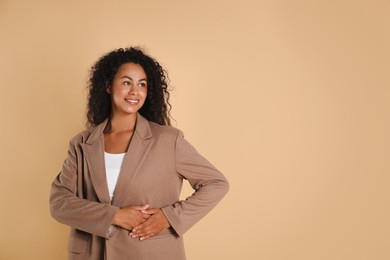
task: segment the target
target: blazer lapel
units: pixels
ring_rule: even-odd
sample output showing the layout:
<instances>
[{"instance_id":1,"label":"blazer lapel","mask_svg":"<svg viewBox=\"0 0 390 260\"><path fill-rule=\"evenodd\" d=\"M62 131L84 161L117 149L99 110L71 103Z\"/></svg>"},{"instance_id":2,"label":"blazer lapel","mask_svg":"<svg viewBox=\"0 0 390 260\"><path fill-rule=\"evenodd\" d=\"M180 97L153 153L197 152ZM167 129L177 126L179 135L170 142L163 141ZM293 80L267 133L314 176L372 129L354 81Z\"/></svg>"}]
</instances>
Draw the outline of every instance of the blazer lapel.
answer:
<instances>
[{"instance_id":1,"label":"blazer lapel","mask_svg":"<svg viewBox=\"0 0 390 260\"><path fill-rule=\"evenodd\" d=\"M134 177L137 173L139 169L146 157L152 145L154 140L152 136L150 128L149 123L145 118L138 114L135 132L130 143L123 162L120 172L117 184L115 190L113 199L112 204L116 206L123 206L122 204L127 195L128 189L129 184Z\"/></svg>"},{"instance_id":2,"label":"blazer lapel","mask_svg":"<svg viewBox=\"0 0 390 260\"><path fill-rule=\"evenodd\" d=\"M95 128L86 142L81 144L89 169L92 183L95 189L97 196L101 203L110 203L110 199L107 182L105 170L104 155L104 140L103 131L106 125L108 120L106 120Z\"/></svg>"}]
</instances>

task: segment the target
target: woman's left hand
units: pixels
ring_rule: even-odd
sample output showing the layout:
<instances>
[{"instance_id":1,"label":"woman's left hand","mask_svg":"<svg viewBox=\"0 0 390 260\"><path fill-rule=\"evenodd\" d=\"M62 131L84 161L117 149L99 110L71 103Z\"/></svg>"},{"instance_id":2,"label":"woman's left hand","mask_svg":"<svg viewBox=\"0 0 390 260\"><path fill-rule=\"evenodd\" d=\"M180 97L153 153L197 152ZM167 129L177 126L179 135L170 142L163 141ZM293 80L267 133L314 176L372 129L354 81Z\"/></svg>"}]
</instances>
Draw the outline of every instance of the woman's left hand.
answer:
<instances>
[{"instance_id":1,"label":"woman's left hand","mask_svg":"<svg viewBox=\"0 0 390 260\"><path fill-rule=\"evenodd\" d=\"M167 219L161 209L157 208L154 208L150 209L142 210L143 213L151 215L146 221L132 229L132 230L129 235L133 238L139 238L140 240L144 240L151 237L156 235L162 231L166 230L170 225Z\"/></svg>"}]
</instances>

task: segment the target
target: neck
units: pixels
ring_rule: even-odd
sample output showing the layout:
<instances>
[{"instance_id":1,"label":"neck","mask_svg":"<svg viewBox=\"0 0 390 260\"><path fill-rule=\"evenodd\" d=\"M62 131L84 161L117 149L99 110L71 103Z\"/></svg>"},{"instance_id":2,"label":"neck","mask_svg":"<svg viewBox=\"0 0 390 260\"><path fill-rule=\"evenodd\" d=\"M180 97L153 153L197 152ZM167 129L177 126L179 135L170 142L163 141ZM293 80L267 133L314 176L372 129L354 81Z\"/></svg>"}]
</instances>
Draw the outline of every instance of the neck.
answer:
<instances>
[{"instance_id":1,"label":"neck","mask_svg":"<svg viewBox=\"0 0 390 260\"><path fill-rule=\"evenodd\" d=\"M135 127L137 118L137 114L132 114L120 115L116 113L113 113L110 118L109 122L105 130L105 132L122 132L133 131Z\"/></svg>"}]
</instances>

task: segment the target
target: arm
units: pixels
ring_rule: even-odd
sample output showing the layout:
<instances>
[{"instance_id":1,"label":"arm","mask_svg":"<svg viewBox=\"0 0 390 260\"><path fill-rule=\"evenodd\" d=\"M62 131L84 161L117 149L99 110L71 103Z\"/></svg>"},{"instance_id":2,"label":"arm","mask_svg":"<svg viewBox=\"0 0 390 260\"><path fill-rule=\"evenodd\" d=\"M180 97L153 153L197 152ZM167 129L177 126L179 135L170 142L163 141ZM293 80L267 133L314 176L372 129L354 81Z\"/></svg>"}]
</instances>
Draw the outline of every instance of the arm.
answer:
<instances>
[{"instance_id":1,"label":"arm","mask_svg":"<svg viewBox=\"0 0 390 260\"><path fill-rule=\"evenodd\" d=\"M80 198L77 195L77 180L79 171L78 166L82 163L82 158L79 158L74 143L70 142L67 159L65 161L61 172L52 183L50 198L50 210L53 218L62 223L83 231L103 237L108 237L113 233L111 224L118 208L108 204L104 204Z\"/></svg>"},{"instance_id":2,"label":"arm","mask_svg":"<svg viewBox=\"0 0 390 260\"><path fill-rule=\"evenodd\" d=\"M184 200L162 208L162 209L170 224L179 236L183 235L186 231L202 218L217 205L217 204L225 195L228 192L229 184L227 180L215 167L196 151L194 147L184 139L183 133L180 130L177 137L175 152L176 164L176 170L183 178L188 180L190 184L195 191L192 195Z\"/></svg>"},{"instance_id":3,"label":"arm","mask_svg":"<svg viewBox=\"0 0 390 260\"><path fill-rule=\"evenodd\" d=\"M147 221L133 229L131 234L134 239L138 237L142 240L155 235L171 226L176 232L180 236L188 230L192 226L209 212L223 197L227 193L229 186L228 182L224 176L192 147L184 138L182 132L179 132L177 137L175 151L175 159L176 171L183 178L188 180L195 192L195 193L183 201L180 201L172 205L166 206L160 209L150 209L143 212L153 215Z\"/></svg>"},{"instance_id":4,"label":"arm","mask_svg":"<svg viewBox=\"0 0 390 260\"><path fill-rule=\"evenodd\" d=\"M50 209L53 218L62 223L83 231L102 237L109 238L114 234L118 226L130 230L135 226L141 224L151 216L141 211L148 209L149 205L135 206L130 206L122 208L118 208L109 204L105 204L80 198L77 196L77 192L78 165L81 165L82 159L76 152L75 144L70 142L67 159L64 162L62 171L53 182L50 197Z\"/></svg>"}]
</instances>

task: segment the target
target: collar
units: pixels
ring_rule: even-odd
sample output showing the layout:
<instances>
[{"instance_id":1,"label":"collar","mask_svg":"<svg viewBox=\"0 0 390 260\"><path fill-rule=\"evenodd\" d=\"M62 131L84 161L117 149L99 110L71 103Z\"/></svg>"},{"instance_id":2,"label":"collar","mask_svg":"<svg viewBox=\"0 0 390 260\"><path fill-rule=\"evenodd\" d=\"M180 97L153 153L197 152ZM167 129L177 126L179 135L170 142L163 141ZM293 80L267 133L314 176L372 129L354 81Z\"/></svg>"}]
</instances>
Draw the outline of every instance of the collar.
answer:
<instances>
[{"instance_id":1,"label":"collar","mask_svg":"<svg viewBox=\"0 0 390 260\"><path fill-rule=\"evenodd\" d=\"M143 140L148 139L152 137L151 129L150 128L149 121L144 117L138 113L137 112L137 117L136 121L135 132L134 134L138 136L139 138ZM91 144L97 141L102 137L103 133L104 130L109 121L109 119L107 118L93 129L90 135L86 140L85 143L87 144Z\"/></svg>"}]
</instances>

